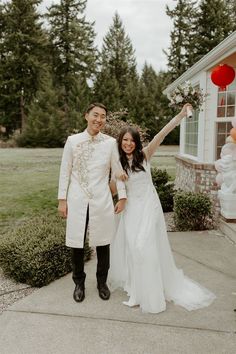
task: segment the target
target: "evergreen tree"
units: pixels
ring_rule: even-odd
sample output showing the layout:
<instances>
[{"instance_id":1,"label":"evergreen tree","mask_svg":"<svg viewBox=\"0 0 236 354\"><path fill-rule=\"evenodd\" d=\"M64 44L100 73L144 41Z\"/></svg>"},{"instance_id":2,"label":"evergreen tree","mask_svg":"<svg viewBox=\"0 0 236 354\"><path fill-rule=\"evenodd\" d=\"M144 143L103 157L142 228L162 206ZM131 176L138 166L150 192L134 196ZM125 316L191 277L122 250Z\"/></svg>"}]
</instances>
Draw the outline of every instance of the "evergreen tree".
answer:
<instances>
[{"instance_id":1,"label":"evergreen tree","mask_svg":"<svg viewBox=\"0 0 236 354\"><path fill-rule=\"evenodd\" d=\"M194 35L196 32L196 1L188 0L178 0L176 7L172 10L166 5L166 12L169 17L173 20L173 29L170 34L171 40L170 47L168 51L164 51L167 56L168 60L168 67L170 75L172 80L174 80L178 77L190 66L195 62L195 53L194 44L192 40Z\"/></svg>"},{"instance_id":2,"label":"evergreen tree","mask_svg":"<svg viewBox=\"0 0 236 354\"><path fill-rule=\"evenodd\" d=\"M13 0L1 5L1 22L0 29L1 33L0 46L1 59L0 68L0 123L6 127L8 135L16 129L24 129L26 122L27 112L27 108L34 97L40 84L41 76L45 65L45 49L47 46L47 39L40 22L40 16L37 12L37 6L42 0Z\"/></svg>"},{"instance_id":3,"label":"evergreen tree","mask_svg":"<svg viewBox=\"0 0 236 354\"><path fill-rule=\"evenodd\" d=\"M158 84L158 77L155 71L152 66L145 63L142 72L138 87L138 105L136 106L136 110L135 119L136 123L147 128L148 128L148 134L151 139L160 129L159 108L159 93L160 95Z\"/></svg>"},{"instance_id":4,"label":"evergreen tree","mask_svg":"<svg viewBox=\"0 0 236 354\"><path fill-rule=\"evenodd\" d=\"M196 56L196 60L200 59L223 40L232 32L232 25L231 20L228 9L224 0L201 0L199 7L199 12L197 24L198 31L195 36Z\"/></svg>"},{"instance_id":5,"label":"evergreen tree","mask_svg":"<svg viewBox=\"0 0 236 354\"><path fill-rule=\"evenodd\" d=\"M235 31L236 29L236 20L235 22L236 14L236 0L225 0L225 4L228 10L229 15L231 20L231 23L232 31Z\"/></svg>"},{"instance_id":6,"label":"evergreen tree","mask_svg":"<svg viewBox=\"0 0 236 354\"><path fill-rule=\"evenodd\" d=\"M136 61L132 44L130 38L126 35L124 27L118 13L115 13L112 24L110 27L108 32L104 38L103 43L100 61L100 69L97 75L94 87L94 99L103 102L112 110L116 110L117 111L122 108L127 108L131 111L134 104L133 99L133 93L137 87L138 77L136 70Z\"/></svg>"},{"instance_id":7,"label":"evergreen tree","mask_svg":"<svg viewBox=\"0 0 236 354\"><path fill-rule=\"evenodd\" d=\"M45 73L41 87L38 91L37 94L31 103L29 109L26 126L23 132L18 139L18 143L20 146L45 147L54 147L63 146L67 135L65 120L65 115L62 109L60 109L58 102L58 97L59 93L55 91L50 73Z\"/></svg>"},{"instance_id":8,"label":"evergreen tree","mask_svg":"<svg viewBox=\"0 0 236 354\"><path fill-rule=\"evenodd\" d=\"M52 51L54 76L54 84L62 91L61 100L67 119L67 124L69 128L74 127L76 114L84 110L90 97L90 90L88 86L88 80L92 78L96 68L97 51L94 47L94 41L95 35L92 24L86 21L84 14L86 6L87 0L61 0L59 4L52 5L49 9L47 16L50 28L49 33L52 47ZM77 97L74 96L76 93Z\"/></svg>"},{"instance_id":9,"label":"evergreen tree","mask_svg":"<svg viewBox=\"0 0 236 354\"><path fill-rule=\"evenodd\" d=\"M161 71L156 73L152 66L145 63L140 80L139 85L139 89L137 110L135 115L137 123L144 127L148 128L148 134L150 139L154 137L168 122L176 114L169 106L169 101L166 95L163 94L163 91L170 82L170 76L168 73ZM169 134L164 143L167 144L178 144L179 136L179 131L180 130L176 129Z\"/></svg>"},{"instance_id":10,"label":"evergreen tree","mask_svg":"<svg viewBox=\"0 0 236 354\"><path fill-rule=\"evenodd\" d=\"M158 116L163 119L161 119L161 128L162 128L179 112L168 106L170 102L168 98L165 94L163 94L164 89L171 83L171 77L169 73L167 72L160 72L158 73L158 77L159 93L160 91L158 103L159 107L159 114ZM179 143L179 134L180 130L178 125L177 127L170 132L166 137L164 141L165 146L166 145L178 145Z\"/></svg>"},{"instance_id":11,"label":"evergreen tree","mask_svg":"<svg viewBox=\"0 0 236 354\"><path fill-rule=\"evenodd\" d=\"M0 127L2 126L1 125L7 128L7 135L9 135L10 128L11 124L10 125L10 120L7 119L8 116L5 103L6 103L6 96L5 98L3 94L4 92L4 82L3 84L4 76L3 63L5 59L5 54L3 50L4 48L4 40L6 33L6 22L7 24L4 6L3 4L0 4ZM4 133L0 133L3 137L4 137Z\"/></svg>"}]
</instances>

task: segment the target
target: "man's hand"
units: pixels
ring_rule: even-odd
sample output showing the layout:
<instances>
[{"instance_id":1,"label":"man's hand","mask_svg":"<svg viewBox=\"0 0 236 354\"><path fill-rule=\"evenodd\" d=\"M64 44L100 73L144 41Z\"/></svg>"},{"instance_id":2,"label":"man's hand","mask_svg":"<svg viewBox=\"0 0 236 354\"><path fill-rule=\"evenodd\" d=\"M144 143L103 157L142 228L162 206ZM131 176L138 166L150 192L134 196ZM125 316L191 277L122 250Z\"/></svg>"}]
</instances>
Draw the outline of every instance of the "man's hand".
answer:
<instances>
[{"instance_id":1,"label":"man's hand","mask_svg":"<svg viewBox=\"0 0 236 354\"><path fill-rule=\"evenodd\" d=\"M126 199L121 199L116 203L115 208L115 214L118 214L123 211L125 207Z\"/></svg>"},{"instance_id":2,"label":"man's hand","mask_svg":"<svg viewBox=\"0 0 236 354\"><path fill-rule=\"evenodd\" d=\"M63 199L59 200L58 208L59 216L64 217L62 218L67 218L67 210L68 212L67 204L67 200L61 200Z\"/></svg>"}]
</instances>

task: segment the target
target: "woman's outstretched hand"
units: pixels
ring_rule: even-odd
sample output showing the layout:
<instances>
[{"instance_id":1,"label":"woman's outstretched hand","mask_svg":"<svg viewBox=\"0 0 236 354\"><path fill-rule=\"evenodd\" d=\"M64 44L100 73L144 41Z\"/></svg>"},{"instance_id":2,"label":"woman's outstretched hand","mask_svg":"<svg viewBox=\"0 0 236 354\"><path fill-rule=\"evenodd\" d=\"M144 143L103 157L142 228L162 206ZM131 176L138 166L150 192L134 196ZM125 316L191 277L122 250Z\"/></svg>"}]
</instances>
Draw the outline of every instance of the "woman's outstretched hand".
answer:
<instances>
[{"instance_id":1,"label":"woman's outstretched hand","mask_svg":"<svg viewBox=\"0 0 236 354\"><path fill-rule=\"evenodd\" d=\"M187 103L182 107L182 108L179 114L183 118L187 116L188 116L188 110L193 111L193 108L191 104Z\"/></svg>"}]
</instances>

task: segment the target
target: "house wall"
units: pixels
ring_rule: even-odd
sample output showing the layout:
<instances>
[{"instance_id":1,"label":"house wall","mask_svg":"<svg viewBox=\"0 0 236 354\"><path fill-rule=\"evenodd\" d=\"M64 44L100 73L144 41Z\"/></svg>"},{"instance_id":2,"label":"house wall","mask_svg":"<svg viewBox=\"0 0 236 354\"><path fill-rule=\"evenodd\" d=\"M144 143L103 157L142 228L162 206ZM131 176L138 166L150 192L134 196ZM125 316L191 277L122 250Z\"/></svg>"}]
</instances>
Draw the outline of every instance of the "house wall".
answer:
<instances>
[{"instance_id":1,"label":"house wall","mask_svg":"<svg viewBox=\"0 0 236 354\"><path fill-rule=\"evenodd\" d=\"M212 67L208 68L208 69L210 73L212 69L216 66L222 63L227 64L231 66L236 67L236 52L228 56L222 60L221 60L217 63L215 63Z\"/></svg>"},{"instance_id":2,"label":"house wall","mask_svg":"<svg viewBox=\"0 0 236 354\"><path fill-rule=\"evenodd\" d=\"M215 64L211 67L206 70L208 71L203 71L192 77L190 80L193 86L199 85L203 92L207 93L207 96L200 112L199 117L198 140L198 152L197 157L185 154L184 152L185 140L185 120L181 123L180 136L180 155L186 158L192 159L194 161L205 163L214 163L215 159L216 135L217 132L216 121L220 122L221 121L225 122L232 120L229 118L222 118L224 119L217 118L217 105L218 87L212 83L211 78L211 72L213 68L221 62ZM234 67L236 70L236 52L223 60L223 62Z\"/></svg>"},{"instance_id":3,"label":"house wall","mask_svg":"<svg viewBox=\"0 0 236 354\"><path fill-rule=\"evenodd\" d=\"M214 164L206 164L197 162L179 155L176 158L176 174L175 185L176 189L180 189L185 191L198 192L204 193L208 194L212 201L215 217L219 216L220 210L220 206L218 196L218 189L219 189L215 180L217 172L215 169Z\"/></svg>"},{"instance_id":4,"label":"house wall","mask_svg":"<svg viewBox=\"0 0 236 354\"><path fill-rule=\"evenodd\" d=\"M213 84L211 80L211 71L206 72L206 92L208 95L206 99L204 110L205 132L205 138L203 142L204 148L203 163L214 163L215 159L215 148L216 134L216 130L215 121L217 113L217 101L218 87Z\"/></svg>"},{"instance_id":5,"label":"house wall","mask_svg":"<svg viewBox=\"0 0 236 354\"><path fill-rule=\"evenodd\" d=\"M218 187L215 180L217 173L214 166L215 158L216 130L216 121L220 119L217 116L217 103L218 87L213 84L211 80L211 72L210 70L206 72L202 72L194 77L190 80L193 86L199 84L201 89L208 94L199 114L198 139L198 156L196 157L184 154L185 134L185 120L181 123L180 138L180 153L176 158L176 176L175 185L177 189L181 189L187 191L207 193L212 200L214 213L216 218L220 213L220 205L218 197Z\"/></svg>"},{"instance_id":6,"label":"house wall","mask_svg":"<svg viewBox=\"0 0 236 354\"><path fill-rule=\"evenodd\" d=\"M165 90L166 95L188 79L194 85L199 84L201 89L208 94L201 111L199 115L198 136L198 151L197 156L186 155L184 151L185 143L185 119L181 122L180 133L180 153L176 158L176 178L175 183L176 187L186 191L200 192L207 193L212 200L215 214L216 217L220 212L220 206L218 196L218 187L215 181L217 173L214 166L215 158L217 126L217 122L226 122L231 120L231 118L217 118L217 109L218 87L213 84L211 80L211 72L213 68L221 63L226 63L236 69L236 31L226 39L182 75Z\"/></svg>"},{"instance_id":7,"label":"house wall","mask_svg":"<svg viewBox=\"0 0 236 354\"><path fill-rule=\"evenodd\" d=\"M213 159L214 149L213 145L215 133L214 128L214 121L211 120L216 114L217 88L212 87L212 84L210 80L210 73L204 72L204 71L190 79L192 86L199 85L203 92L209 93L204 102L199 113L198 138L198 153L196 157L184 153L185 139L185 128L186 120L182 121L180 129L180 155L184 157L192 160L197 162L208 163L212 163L215 161Z\"/></svg>"}]
</instances>

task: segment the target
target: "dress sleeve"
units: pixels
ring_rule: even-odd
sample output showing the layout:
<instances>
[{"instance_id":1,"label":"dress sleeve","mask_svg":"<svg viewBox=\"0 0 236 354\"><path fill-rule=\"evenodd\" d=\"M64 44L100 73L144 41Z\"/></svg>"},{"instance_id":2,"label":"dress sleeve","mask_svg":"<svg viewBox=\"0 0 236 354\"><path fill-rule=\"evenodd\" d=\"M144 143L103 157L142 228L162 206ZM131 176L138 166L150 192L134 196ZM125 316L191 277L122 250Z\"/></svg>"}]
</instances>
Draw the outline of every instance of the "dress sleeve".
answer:
<instances>
[{"instance_id":1,"label":"dress sleeve","mask_svg":"<svg viewBox=\"0 0 236 354\"><path fill-rule=\"evenodd\" d=\"M61 164L60 171L59 182L58 195L58 199L67 199L67 193L70 180L71 170L72 172L73 157L73 153L70 140L69 136L64 147Z\"/></svg>"},{"instance_id":2,"label":"dress sleeve","mask_svg":"<svg viewBox=\"0 0 236 354\"><path fill-rule=\"evenodd\" d=\"M111 165L111 172L113 177L111 178L115 179L118 193L118 198L121 199L125 199L127 198L125 184L123 181L119 180L119 176L123 173L123 169L119 159L119 155L116 141L114 141L113 150L112 148Z\"/></svg>"},{"instance_id":3,"label":"dress sleeve","mask_svg":"<svg viewBox=\"0 0 236 354\"><path fill-rule=\"evenodd\" d=\"M175 127L179 125L181 120L182 120L183 116L179 115L177 115L161 129L161 131L156 134L152 140L147 146L143 148L143 151L148 161L149 160L150 160L152 156L155 152L164 139Z\"/></svg>"}]
</instances>

